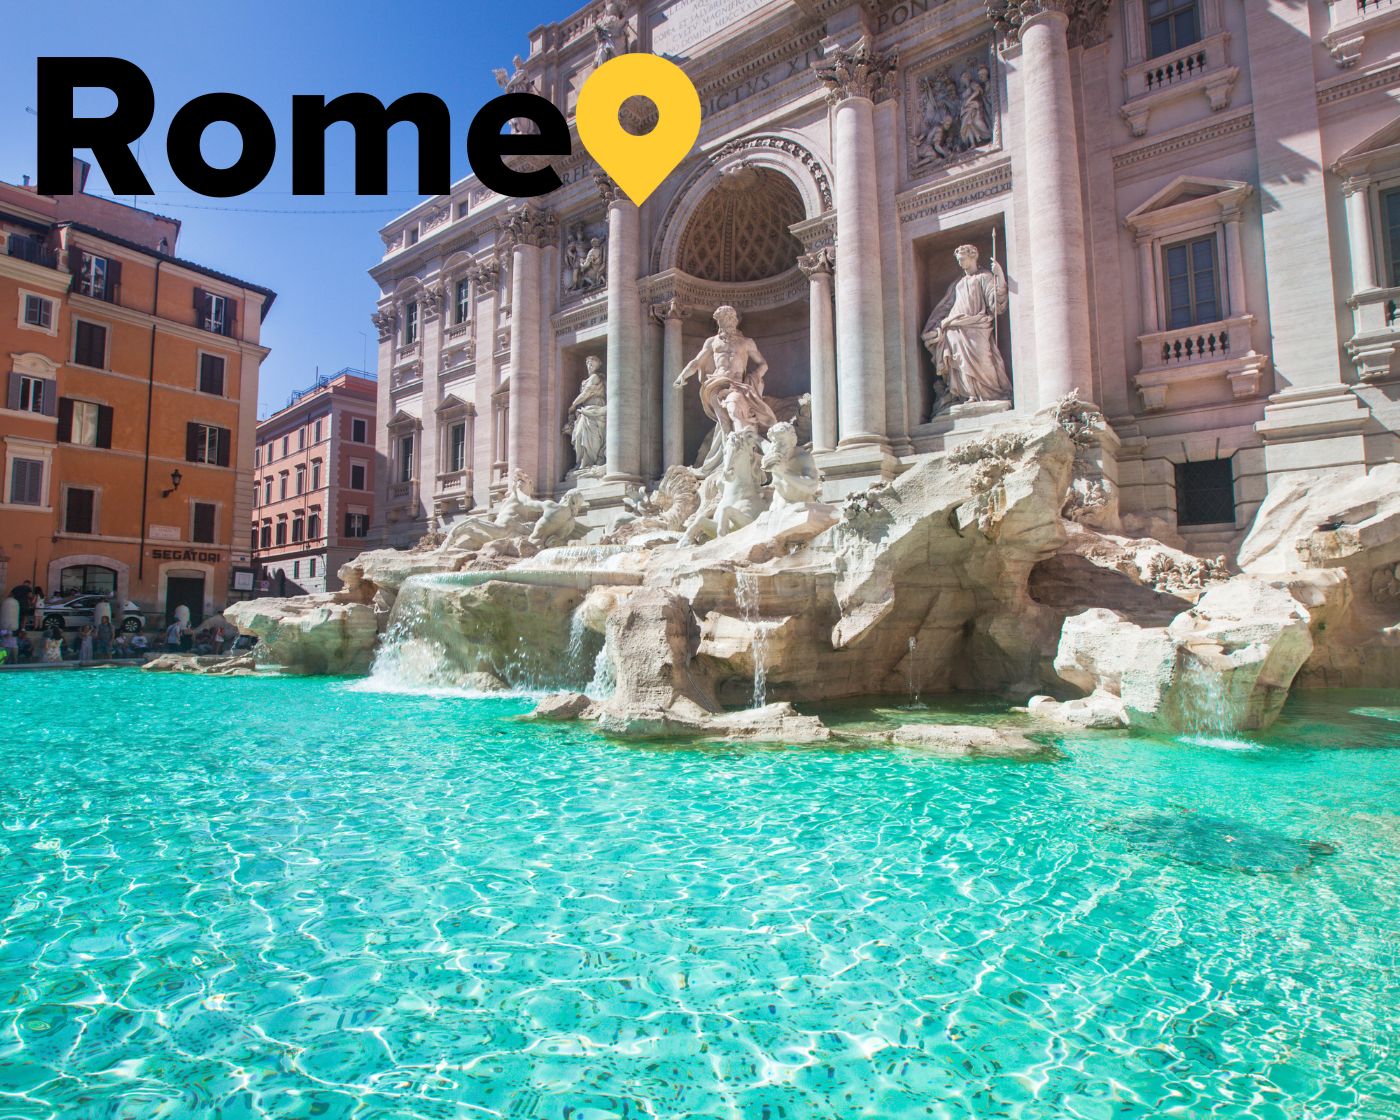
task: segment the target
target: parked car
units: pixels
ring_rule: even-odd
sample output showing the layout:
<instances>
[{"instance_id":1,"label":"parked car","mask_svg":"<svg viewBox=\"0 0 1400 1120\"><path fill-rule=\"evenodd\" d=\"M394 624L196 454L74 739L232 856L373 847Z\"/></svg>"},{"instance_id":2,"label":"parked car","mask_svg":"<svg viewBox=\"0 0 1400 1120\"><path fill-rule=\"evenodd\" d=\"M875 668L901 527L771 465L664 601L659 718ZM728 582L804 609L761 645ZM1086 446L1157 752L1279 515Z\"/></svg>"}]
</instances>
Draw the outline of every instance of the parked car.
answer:
<instances>
[{"instance_id":1,"label":"parked car","mask_svg":"<svg viewBox=\"0 0 1400 1120\"><path fill-rule=\"evenodd\" d=\"M81 629L85 625L96 625L96 609L99 604L109 601L112 605L113 620L120 632L133 633L146 629L146 617L136 604L128 600L122 604L119 613L116 603L106 596L97 594L77 594L41 605L43 629L48 633L60 636L66 631ZM122 619L117 622L118 613Z\"/></svg>"}]
</instances>

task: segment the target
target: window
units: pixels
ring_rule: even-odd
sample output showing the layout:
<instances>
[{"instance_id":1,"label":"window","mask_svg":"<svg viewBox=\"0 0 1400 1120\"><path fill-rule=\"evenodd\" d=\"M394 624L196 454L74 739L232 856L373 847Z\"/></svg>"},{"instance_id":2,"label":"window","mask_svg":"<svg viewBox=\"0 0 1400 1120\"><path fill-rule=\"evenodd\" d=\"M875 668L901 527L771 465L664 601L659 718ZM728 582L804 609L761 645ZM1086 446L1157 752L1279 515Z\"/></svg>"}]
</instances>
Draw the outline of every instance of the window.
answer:
<instances>
[{"instance_id":1,"label":"window","mask_svg":"<svg viewBox=\"0 0 1400 1120\"><path fill-rule=\"evenodd\" d=\"M470 283L468 279L464 278L457 281L455 287L455 324L463 324L468 320L470 311Z\"/></svg>"},{"instance_id":2,"label":"window","mask_svg":"<svg viewBox=\"0 0 1400 1120\"><path fill-rule=\"evenodd\" d=\"M321 535L320 520L320 514L313 512L307 517L307 536L309 540L315 540L319 539Z\"/></svg>"},{"instance_id":3,"label":"window","mask_svg":"<svg viewBox=\"0 0 1400 1120\"><path fill-rule=\"evenodd\" d=\"M1381 216L1386 255L1389 287L1400 287L1400 187L1382 192L1380 198Z\"/></svg>"},{"instance_id":4,"label":"window","mask_svg":"<svg viewBox=\"0 0 1400 1120\"><path fill-rule=\"evenodd\" d=\"M106 367L107 327L82 320L75 320L73 362L80 365L101 369Z\"/></svg>"},{"instance_id":5,"label":"window","mask_svg":"<svg viewBox=\"0 0 1400 1120\"><path fill-rule=\"evenodd\" d=\"M263 504L270 504L273 499L273 482L271 477L264 478L264 493Z\"/></svg>"},{"instance_id":6,"label":"window","mask_svg":"<svg viewBox=\"0 0 1400 1120\"><path fill-rule=\"evenodd\" d=\"M200 360L198 386L200 392L218 396L224 396L225 380L225 359L221 356L209 354L200 354Z\"/></svg>"},{"instance_id":7,"label":"window","mask_svg":"<svg viewBox=\"0 0 1400 1120\"><path fill-rule=\"evenodd\" d=\"M362 491L367 489L367 468L365 463L352 463L350 470L350 489L355 490Z\"/></svg>"},{"instance_id":8,"label":"window","mask_svg":"<svg viewBox=\"0 0 1400 1120\"><path fill-rule=\"evenodd\" d=\"M295 494L300 495L305 492L306 474L306 467L303 465L298 465L295 470Z\"/></svg>"},{"instance_id":9,"label":"window","mask_svg":"<svg viewBox=\"0 0 1400 1120\"><path fill-rule=\"evenodd\" d=\"M81 294L108 302L115 302L115 296L121 280L121 262L83 252L80 256L80 263L75 273L78 290Z\"/></svg>"},{"instance_id":10,"label":"window","mask_svg":"<svg viewBox=\"0 0 1400 1120\"><path fill-rule=\"evenodd\" d=\"M26 325L49 331L52 327L52 315L53 305L50 300L34 295L26 294L24 298L24 315L23 320Z\"/></svg>"},{"instance_id":11,"label":"window","mask_svg":"<svg viewBox=\"0 0 1400 1120\"><path fill-rule=\"evenodd\" d=\"M298 450L304 450L306 443L306 429L304 427L298 429Z\"/></svg>"},{"instance_id":12,"label":"window","mask_svg":"<svg viewBox=\"0 0 1400 1120\"><path fill-rule=\"evenodd\" d=\"M351 442L362 443L367 442L367 420L363 418L352 418L351 425Z\"/></svg>"},{"instance_id":13,"label":"window","mask_svg":"<svg viewBox=\"0 0 1400 1120\"><path fill-rule=\"evenodd\" d=\"M292 573L294 579L300 579L300 560L293 560ZM293 536L293 540L297 539L295 528L294 525Z\"/></svg>"},{"instance_id":14,"label":"window","mask_svg":"<svg viewBox=\"0 0 1400 1120\"><path fill-rule=\"evenodd\" d=\"M196 543L216 543L216 518L217 508L215 504L202 502L192 502L192 523L191 540Z\"/></svg>"},{"instance_id":15,"label":"window","mask_svg":"<svg viewBox=\"0 0 1400 1120\"><path fill-rule=\"evenodd\" d=\"M250 551L256 551L259 546L259 534L257 526L255 525L251 528L250 541Z\"/></svg>"},{"instance_id":16,"label":"window","mask_svg":"<svg viewBox=\"0 0 1400 1120\"><path fill-rule=\"evenodd\" d=\"M289 473L284 471L279 474L279 500L284 500L288 497Z\"/></svg>"},{"instance_id":17,"label":"window","mask_svg":"<svg viewBox=\"0 0 1400 1120\"><path fill-rule=\"evenodd\" d=\"M264 520L261 527L260 538L260 548L266 549L271 547L271 524L270 520Z\"/></svg>"},{"instance_id":18,"label":"window","mask_svg":"<svg viewBox=\"0 0 1400 1120\"><path fill-rule=\"evenodd\" d=\"M230 430L220 427L190 421L187 425L187 440L186 457L189 462L225 467L229 466L229 457L231 442Z\"/></svg>"},{"instance_id":19,"label":"window","mask_svg":"<svg viewBox=\"0 0 1400 1120\"><path fill-rule=\"evenodd\" d=\"M287 544L287 537L288 527L286 517L278 519L275 529L275 543L279 546Z\"/></svg>"},{"instance_id":20,"label":"window","mask_svg":"<svg viewBox=\"0 0 1400 1120\"><path fill-rule=\"evenodd\" d=\"M1222 319L1219 296L1218 267L1215 235L1164 246L1163 251L1167 329L1176 329Z\"/></svg>"},{"instance_id":21,"label":"window","mask_svg":"<svg viewBox=\"0 0 1400 1120\"><path fill-rule=\"evenodd\" d=\"M314 422L313 431L313 443L317 443L321 442L322 436L322 421L318 419Z\"/></svg>"},{"instance_id":22,"label":"window","mask_svg":"<svg viewBox=\"0 0 1400 1120\"><path fill-rule=\"evenodd\" d=\"M9 501L14 504L41 506L44 504L44 489L43 485L44 465L43 461L18 458L11 460L10 490Z\"/></svg>"},{"instance_id":23,"label":"window","mask_svg":"<svg viewBox=\"0 0 1400 1120\"><path fill-rule=\"evenodd\" d=\"M312 461L311 466L311 487L312 491L321 489L322 460L318 459Z\"/></svg>"},{"instance_id":24,"label":"window","mask_svg":"<svg viewBox=\"0 0 1400 1120\"><path fill-rule=\"evenodd\" d=\"M65 490L64 515L64 532L79 534L90 534L94 533L96 491L87 488L69 487Z\"/></svg>"},{"instance_id":25,"label":"window","mask_svg":"<svg viewBox=\"0 0 1400 1120\"><path fill-rule=\"evenodd\" d=\"M237 301L196 287L193 293L196 323L201 329L226 336L233 336L235 332Z\"/></svg>"},{"instance_id":26,"label":"window","mask_svg":"<svg viewBox=\"0 0 1400 1120\"><path fill-rule=\"evenodd\" d=\"M45 391L48 385L45 379L19 374L17 378L18 382L18 401L16 405L17 410L45 414Z\"/></svg>"},{"instance_id":27,"label":"window","mask_svg":"<svg viewBox=\"0 0 1400 1120\"><path fill-rule=\"evenodd\" d=\"M82 594L115 597L117 584L117 573L114 569L100 565L72 565L61 570L59 581L59 592L64 595L75 595Z\"/></svg>"},{"instance_id":28,"label":"window","mask_svg":"<svg viewBox=\"0 0 1400 1120\"><path fill-rule=\"evenodd\" d=\"M111 448L113 409L108 406L70 398L61 398L58 402L58 426L57 435L58 441L81 446Z\"/></svg>"},{"instance_id":29,"label":"window","mask_svg":"<svg viewBox=\"0 0 1400 1120\"><path fill-rule=\"evenodd\" d=\"M456 423L449 428L449 450L447 467L449 472L462 472L465 468L466 427L465 423Z\"/></svg>"},{"instance_id":30,"label":"window","mask_svg":"<svg viewBox=\"0 0 1400 1120\"><path fill-rule=\"evenodd\" d=\"M317 561L314 557L308 559L308 574L309 578L315 578L317 573Z\"/></svg>"},{"instance_id":31,"label":"window","mask_svg":"<svg viewBox=\"0 0 1400 1120\"><path fill-rule=\"evenodd\" d=\"M399 438L399 453L398 470L400 483L411 482L414 477L414 435L406 435Z\"/></svg>"},{"instance_id":32,"label":"window","mask_svg":"<svg viewBox=\"0 0 1400 1120\"><path fill-rule=\"evenodd\" d=\"M289 436L284 436L282 440L281 453L282 457L286 457L289 453Z\"/></svg>"},{"instance_id":33,"label":"window","mask_svg":"<svg viewBox=\"0 0 1400 1120\"><path fill-rule=\"evenodd\" d=\"M1178 526L1185 526L1235 523L1235 510L1232 459L1216 459L1177 464L1175 468Z\"/></svg>"},{"instance_id":34,"label":"window","mask_svg":"<svg viewBox=\"0 0 1400 1120\"><path fill-rule=\"evenodd\" d=\"M305 532L305 522L302 514L297 514L292 521L291 539L293 543L300 543L304 540Z\"/></svg>"},{"instance_id":35,"label":"window","mask_svg":"<svg viewBox=\"0 0 1400 1120\"><path fill-rule=\"evenodd\" d=\"M1149 58L1166 54L1199 41L1200 33L1198 9L1196 0L1147 0L1146 9L1149 44Z\"/></svg>"},{"instance_id":36,"label":"window","mask_svg":"<svg viewBox=\"0 0 1400 1120\"><path fill-rule=\"evenodd\" d=\"M363 513L347 513L345 520L345 535L349 538L363 538L367 536L369 521L368 515Z\"/></svg>"},{"instance_id":37,"label":"window","mask_svg":"<svg viewBox=\"0 0 1400 1120\"><path fill-rule=\"evenodd\" d=\"M261 457L262 453L260 447L254 447L254 464L255 468L261 465Z\"/></svg>"},{"instance_id":38,"label":"window","mask_svg":"<svg viewBox=\"0 0 1400 1120\"><path fill-rule=\"evenodd\" d=\"M417 342L418 336L418 301L409 301L405 307L403 338L403 346L410 346Z\"/></svg>"}]
</instances>

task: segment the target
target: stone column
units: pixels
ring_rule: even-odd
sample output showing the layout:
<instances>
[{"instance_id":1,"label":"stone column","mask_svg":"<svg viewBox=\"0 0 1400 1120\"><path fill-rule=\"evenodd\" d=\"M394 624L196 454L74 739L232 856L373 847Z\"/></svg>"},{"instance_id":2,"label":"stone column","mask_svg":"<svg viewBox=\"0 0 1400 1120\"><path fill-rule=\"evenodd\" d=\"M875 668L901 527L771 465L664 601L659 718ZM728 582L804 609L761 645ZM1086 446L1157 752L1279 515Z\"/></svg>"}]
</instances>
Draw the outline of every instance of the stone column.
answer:
<instances>
[{"instance_id":1,"label":"stone column","mask_svg":"<svg viewBox=\"0 0 1400 1120\"><path fill-rule=\"evenodd\" d=\"M809 350L812 444L813 450L830 450L837 445L837 393L836 352L832 299L832 276L835 259L834 249L826 247L800 257L798 263L809 280Z\"/></svg>"},{"instance_id":2,"label":"stone column","mask_svg":"<svg viewBox=\"0 0 1400 1120\"><path fill-rule=\"evenodd\" d=\"M421 506L430 526L436 515L436 501L440 463L438 411L442 399L441 382L441 350L444 297L444 288L440 281L424 288L419 297L420 355L422 366L422 385L421 426L418 451L418 474Z\"/></svg>"},{"instance_id":3,"label":"stone column","mask_svg":"<svg viewBox=\"0 0 1400 1120\"><path fill-rule=\"evenodd\" d=\"M392 387L395 341L398 324L397 314L386 298L370 316L378 334L377 384L376 403L379 422L373 424L376 449L379 464L387 464L390 450L387 423L394 415ZM382 466L373 470L374 484L374 515L371 519L371 533L373 541L381 546L389 545L388 524L385 515L388 508L388 489L390 472ZM336 534L335 523L327 521L328 532L333 539Z\"/></svg>"},{"instance_id":4,"label":"stone column","mask_svg":"<svg viewBox=\"0 0 1400 1120\"><path fill-rule=\"evenodd\" d=\"M1243 216L1242 207L1235 203L1224 210L1228 277L1229 313L1231 317L1240 316L1247 311L1247 296L1244 271L1241 225Z\"/></svg>"},{"instance_id":5,"label":"stone column","mask_svg":"<svg viewBox=\"0 0 1400 1120\"><path fill-rule=\"evenodd\" d=\"M663 327L661 386L661 471L684 462L684 390L676 387L674 383L685 363L683 347L683 325L688 313L673 297L669 302L652 308L652 314Z\"/></svg>"},{"instance_id":6,"label":"stone column","mask_svg":"<svg viewBox=\"0 0 1400 1120\"><path fill-rule=\"evenodd\" d=\"M1344 189L1353 293L1364 291L1376 287L1376 274L1369 208L1369 179L1363 176L1351 176L1344 181Z\"/></svg>"},{"instance_id":7,"label":"stone column","mask_svg":"<svg viewBox=\"0 0 1400 1120\"><path fill-rule=\"evenodd\" d=\"M1030 202L1029 241L1039 405L1046 406L1077 387L1085 400L1091 398L1092 380L1085 232L1077 134L1068 41L1070 0L1028 0L1019 7L1023 15L1019 30L1022 53L1027 192Z\"/></svg>"},{"instance_id":8,"label":"stone column","mask_svg":"<svg viewBox=\"0 0 1400 1120\"><path fill-rule=\"evenodd\" d=\"M606 374L608 382L605 480L634 483L642 480L642 319L638 282L640 262L640 228L638 207L607 177L600 174L595 178L608 210L608 273Z\"/></svg>"},{"instance_id":9,"label":"stone column","mask_svg":"<svg viewBox=\"0 0 1400 1120\"><path fill-rule=\"evenodd\" d=\"M476 437L473 449L473 496L476 509L486 509L490 504L493 465L493 396L497 381L495 366L497 297L501 266L499 259L493 254L476 262L470 272L475 303L474 327L471 348L474 359L474 402L477 410Z\"/></svg>"},{"instance_id":10,"label":"stone column","mask_svg":"<svg viewBox=\"0 0 1400 1120\"><path fill-rule=\"evenodd\" d=\"M506 236L512 244L510 357L511 373L507 460L510 472L523 471L538 489L545 481L540 476L541 325L543 314L541 291L541 248L555 237L556 222L548 212L528 203L511 212L506 219Z\"/></svg>"},{"instance_id":11,"label":"stone column","mask_svg":"<svg viewBox=\"0 0 1400 1120\"><path fill-rule=\"evenodd\" d=\"M880 223L874 123L874 103L893 92L894 53L876 51L867 34L849 48L832 45L815 70L828 87L828 98L834 105L836 244L836 341L840 446L886 446L886 377L884 307L880 261Z\"/></svg>"}]
</instances>

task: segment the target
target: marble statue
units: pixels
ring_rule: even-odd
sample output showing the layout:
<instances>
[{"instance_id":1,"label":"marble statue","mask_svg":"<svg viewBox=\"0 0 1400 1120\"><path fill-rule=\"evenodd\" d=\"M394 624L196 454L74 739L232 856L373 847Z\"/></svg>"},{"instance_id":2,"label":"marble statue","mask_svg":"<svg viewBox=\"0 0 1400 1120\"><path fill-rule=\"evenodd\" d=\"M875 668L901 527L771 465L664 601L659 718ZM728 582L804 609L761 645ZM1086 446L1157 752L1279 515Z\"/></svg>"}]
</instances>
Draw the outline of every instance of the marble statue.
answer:
<instances>
[{"instance_id":1,"label":"marble statue","mask_svg":"<svg viewBox=\"0 0 1400 1120\"><path fill-rule=\"evenodd\" d=\"M496 68L493 73L504 95L535 92L533 79L524 72L525 60L516 54L512 59L513 71L502 68ZM539 132L538 125L528 118L513 118L511 122L511 131L516 134L534 134Z\"/></svg>"},{"instance_id":2,"label":"marble statue","mask_svg":"<svg viewBox=\"0 0 1400 1120\"><path fill-rule=\"evenodd\" d=\"M701 507L688 523L682 543L694 544L713 537L721 537L753 522L764 511L763 478L759 435L752 427L728 431L719 443L722 459L720 469L706 479L701 490Z\"/></svg>"},{"instance_id":3,"label":"marble statue","mask_svg":"<svg viewBox=\"0 0 1400 1120\"><path fill-rule=\"evenodd\" d=\"M612 58L627 51L627 25L620 0L605 0L603 9L594 25L594 34L596 45L593 63L595 69Z\"/></svg>"},{"instance_id":4,"label":"marble statue","mask_svg":"<svg viewBox=\"0 0 1400 1120\"><path fill-rule=\"evenodd\" d=\"M587 504L576 489L571 489L559 501L545 500L539 503L541 509L538 519L531 530L528 538L531 543L542 548L566 544L582 529L577 520L588 509Z\"/></svg>"},{"instance_id":5,"label":"marble statue","mask_svg":"<svg viewBox=\"0 0 1400 1120\"><path fill-rule=\"evenodd\" d=\"M586 360L587 373L575 398L569 406L569 420L563 432L570 437L574 448L576 470L583 471L602 466L605 458L607 411L607 387L602 373L603 361L595 355L589 355Z\"/></svg>"},{"instance_id":6,"label":"marble statue","mask_svg":"<svg viewBox=\"0 0 1400 1120\"><path fill-rule=\"evenodd\" d=\"M990 101L991 75L989 66L970 60L954 81L952 68L946 68L919 80L919 99L920 117L913 136L917 162L943 161L960 156L990 143L994 137L993 112Z\"/></svg>"},{"instance_id":7,"label":"marble statue","mask_svg":"<svg viewBox=\"0 0 1400 1120\"><path fill-rule=\"evenodd\" d=\"M799 444L796 429L791 422L779 422L770 427L767 440L763 446L764 455L760 466L771 475L773 496L771 509L778 510L789 505L802 505L819 500L822 478L811 451Z\"/></svg>"},{"instance_id":8,"label":"marble statue","mask_svg":"<svg viewBox=\"0 0 1400 1120\"><path fill-rule=\"evenodd\" d=\"M441 550L476 550L487 542L513 536L528 536L544 511L544 503L531 498L532 481L524 472L516 470L508 483L506 492L499 504L487 513L469 515L454 521L441 544Z\"/></svg>"},{"instance_id":9,"label":"marble statue","mask_svg":"<svg viewBox=\"0 0 1400 1120\"><path fill-rule=\"evenodd\" d=\"M947 387L946 403L1011 400L1012 389L998 345L995 330L996 318L1005 313L1009 301L1005 273L994 259L990 270L979 269L976 246L959 245L954 254L965 274L951 285L926 322L921 339L935 362L936 376L943 379Z\"/></svg>"},{"instance_id":10,"label":"marble statue","mask_svg":"<svg viewBox=\"0 0 1400 1120\"><path fill-rule=\"evenodd\" d=\"M693 375L700 374L700 398L705 414L716 422L719 435L725 437L737 431L752 431L760 438L777 419L763 395L764 379L768 366L755 342L738 330L739 314L733 307L725 305L715 309L714 318L719 328L718 332L706 340L697 356L684 367L674 383L682 388ZM727 458L726 439L715 439L702 470L707 474L718 466L721 454Z\"/></svg>"}]
</instances>

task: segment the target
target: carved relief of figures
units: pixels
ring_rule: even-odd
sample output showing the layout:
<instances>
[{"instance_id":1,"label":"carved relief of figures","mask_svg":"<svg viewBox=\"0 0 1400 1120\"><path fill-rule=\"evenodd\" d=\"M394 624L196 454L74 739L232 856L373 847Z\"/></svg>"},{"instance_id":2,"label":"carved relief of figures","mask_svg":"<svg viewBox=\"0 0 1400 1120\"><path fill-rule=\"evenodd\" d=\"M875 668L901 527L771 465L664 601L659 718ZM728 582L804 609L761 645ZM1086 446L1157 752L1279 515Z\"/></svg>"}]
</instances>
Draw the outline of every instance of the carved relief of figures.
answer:
<instances>
[{"instance_id":1,"label":"carved relief of figures","mask_svg":"<svg viewBox=\"0 0 1400 1120\"><path fill-rule=\"evenodd\" d=\"M603 466L605 457L607 413L607 395L606 384L602 375L603 361L595 355L590 355L586 360L587 375L581 385L578 393L569 406L569 420L564 429L564 434L570 437L574 448L576 470L584 471Z\"/></svg>"},{"instance_id":2,"label":"carved relief of figures","mask_svg":"<svg viewBox=\"0 0 1400 1120\"><path fill-rule=\"evenodd\" d=\"M604 289L607 283L607 261L606 236L600 232L593 234L585 223L580 222L570 227L563 257L564 290L569 293L585 293Z\"/></svg>"},{"instance_id":3,"label":"carved relief of figures","mask_svg":"<svg viewBox=\"0 0 1400 1120\"><path fill-rule=\"evenodd\" d=\"M606 0L602 11L598 17L593 29L596 45L593 63L596 68L617 55L627 53L628 49L628 28L621 0Z\"/></svg>"},{"instance_id":4,"label":"carved relief of figures","mask_svg":"<svg viewBox=\"0 0 1400 1120\"><path fill-rule=\"evenodd\" d=\"M1011 400L1012 389L998 345L996 321L1008 307L1008 286L1004 272L993 258L990 270L978 267L979 252L974 245L960 245L953 253L964 275L952 283L926 322L921 339L934 360L936 376L944 382L948 391L938 407L966 402Z\"/></svg>"},{"instance_id":5,"label":"carved relief of figures","mask_svg":"<svg viewBox=\"0 0 1400 1120\"><path fill-rule=\"evenodd\" d=\"M984 57L976 54L961 63L946 65L918 79L916 115L912 124L913 162L916 166L959 158L991 143L995 134L992 73Z\"/></svg>"},{"instance_id":6,"label":"carved relief of figures","mask_svg":"<svg viewBox=\"0 0 1400 1120\"><path fill-rule=\"evenodd\" d=\"M502 68L496 68L493 72L503 94L526 93L535 93L534 80L524 72L525 61L517 54L513 59L513 72ZM511 122L511 131L516 134L538 134L538 126L532 121L526 118L514 118Z\"/></svg>"}]
</instances>

